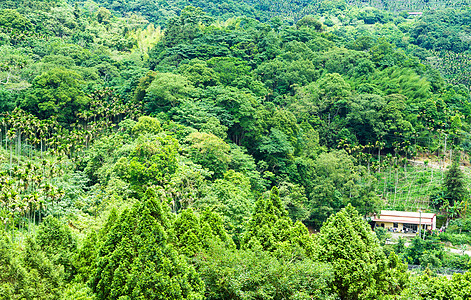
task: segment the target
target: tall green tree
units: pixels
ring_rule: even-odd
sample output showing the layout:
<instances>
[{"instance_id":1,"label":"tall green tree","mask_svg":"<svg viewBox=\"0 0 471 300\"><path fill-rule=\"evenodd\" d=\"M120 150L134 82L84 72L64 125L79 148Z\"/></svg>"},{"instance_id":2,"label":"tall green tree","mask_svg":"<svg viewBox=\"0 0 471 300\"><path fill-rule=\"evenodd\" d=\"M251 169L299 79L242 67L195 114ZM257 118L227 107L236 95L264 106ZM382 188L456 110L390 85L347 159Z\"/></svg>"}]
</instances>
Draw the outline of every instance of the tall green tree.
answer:
<instances>
[{"instance_id":1,"label":"tall green tree","mask_svg":"<svg viewBox=\"0 0 471 300\"><path fill-rule=\"evenodd\" d=\"M468 195L469 195L465 183L464 175L460 168L458 163L454 162L449 169L446 174L445 178L444 185L446 192L446 198L449 202L449 206L454 206L455 204L467 199Z\"/></svg>"},{"instance_id":2,"label":"tall green tree","mask_svg":"<svg viewBox=\"0 0 471 300\"><path fill-rule=\"evenodd\" d=\"M234 247L234 243L224 228L224 224L221 217L218 214L207 209L199 216L190 209L185 209L177 217L173 225L174 237L174 243L179 252L191 257L209 248L212 243L220 243L229 247L229 248Z\"/></svg>"},{"instance_id":3,"label":"tall green tree","mask_svg":"<svg viewBox=\"0 0 471 300\"><path fill-rule=\"evenodd\" d=\"M177 254L173 247L169 244L171 225L169 209L149 190L143 201L135 205L131 210L127 210L122 213L113 227L105 237L105 241L99 251L96 271L91 281L91 286L99 299L203 299L204 286L194 268L186 263L184 259Z\"/></svg>"},{"instance_id":4,"label":"tall green tree","mask_svg":"<svg viewBox=\"0 0 471 300\"><path fill-rule=\"evenodd\" d=\"M178 165L177 155L179 149L179 145L177 140L169 136L157 137L140 136L132 148L128 157L122 156L116 163L113 169L120 178L131 184L131 188L139 195L142 195L148 187L155 185L163 185L169 181L172 174L176 172Z\"/></svg>"},{"instance_id":5,"label":"tall green tree","mask_svg":"<svg viewBox=\"0 0 471 300\"><path fill-rule=\"evenodd\" d=\"M349 205L337 213L328 218L315 240L317 244L316 253L317 259L322 262L327 262L332 264L334 269L335 277L332 283L333 290L338 293L340 299L377 299L381 293L381 286L385 278L385 272L388 267L388 261L375 235L371 230L366 222L359 215L353 206Z\"/></svg>"},{"instance_id":6,"label":"tall green tree","mask_svg":"<svg viewBox=\"0 0 471 300\"><path fill-rule=\"evenodd\" d=\"M193 132L188 137L188 141L190 144L187 151L190 158L196 163L200 164L214 173L213 178L221 178L227 170L231 159L230 152L230 146L221 139L214 135L201 132Z\"/></svg>"},{"instance_id":7,"label":"tall green tree","mask_svg":"<svg viewBox=\"0 0 471 300\"><path fill-rule=\"evenodd\" d=\"M273 187L268 197L261 197L255 204L255 208L244 235L242 244L243 248L251 248L256 249L260 247L264 250L277 253L279 255L284 255L288 253L291 255L312 256L314 249L314 244L306 227L299 221L293 224L292 220L288 216L288 212L285 208L284 204L280 198L278 189Z\"/></svg>"},{"instance_id":8,"label":"tall green tree","mask_svg":"<svg viewBox=\"0 0 471 300\"><path fill-rule=\"evenodd\" d=\"M68 280L72 279L76 272L73 263L77 250L77 242L69 227L53 216L47 216L39 227L36 238L36 242L41 249L53 263L64 266L65 274Z\"/></svg>"},{"instance_id":9,"label":"tall green tree","mask_svg":"<svg viewBox=\"0 0 471 300\"><path fill-rule=\"evenodd\" d=\"M300 179L304 184L310 200L310 216L308 222L318 228L320 228L323 222L333 213L337 212L349 203L356 207L362 215L366 215L377 210L380 204L380 200L373 191L373 187L368 181L368 175L361 176L362 167L355 164L354 159L349 155L344 150L326 153L322 153L313 161L307 161L306 167L309 168L302 175Z\"/></svg>"},{"instance_id":10,"label":"tall green tree","mask_svg":"<svg viewBox=\"0 0 471 300\"><path fill-rule=\"evenodd\" d=\"M89 100L82 88L82 79L80 75L74 71L62 68L55 68L40 75L33 81L32 89L21 102L21 106L42 118L48 118L55 116L59 122L70 124L76 120L78 112L85 108L85 106Z\"/></svg>"},{"instance_id":11,"label":"tall green tree","mask_svg":"<svg viewBox=\"0 0 471 300\"><path fill-rule=\"evenodd\" d=\"M206 285L205 297L210 300L223 299L232 299L236 300L249 299L279 300L286 299L313 299L317 300L324 299L332 300L336 299L334 294L329 287L329 283L333 280L333 272L330 264L320 263L309 259L297 260L277 258L268 252L258 250L236 250L219 247L215 247L203 254L196 257L196 263L202 278Z\"/></svg>"},{"instance_id":12,"label":"tall green tree","mask_svg":"<svg viewBox=\"0 0 471 300\"><path fill-rule=\"evenodd\" d=\"M185 77L181 75L170 73L157 73L154 80L150 84L146 90L146 95L144 99L146 110L152 113L157 113L163 111L167 111L171 108L179 105L183 98L188 97L188 96L193 87L189 80Z\"/></svg>"},{"instance_id":13,"label":"tall green tree","mask_svg":"<svg viewBox=\"0 0 471 300\"><path fill-rule=\"evenodd\" d=\"M249 179L241 173L230 170L224 174L224 179L217 179L207 188L205 196L195 201L195 207L202 211L208 208L214 209L224 220L225 227L232 236L235 242L239 245L241 237L252 212L254 201Z\"/></svg>"}]
</instances>

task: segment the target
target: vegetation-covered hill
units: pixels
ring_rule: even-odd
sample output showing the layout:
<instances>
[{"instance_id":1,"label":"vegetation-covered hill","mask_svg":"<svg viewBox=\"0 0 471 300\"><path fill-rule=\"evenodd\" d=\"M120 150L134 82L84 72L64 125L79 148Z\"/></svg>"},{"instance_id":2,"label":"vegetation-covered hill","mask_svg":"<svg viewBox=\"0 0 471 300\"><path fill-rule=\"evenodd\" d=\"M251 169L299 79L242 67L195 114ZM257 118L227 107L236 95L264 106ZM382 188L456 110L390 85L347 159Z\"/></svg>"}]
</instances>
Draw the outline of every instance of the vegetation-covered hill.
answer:
<instances>
[{"instance_id":1,"label":"vegetation-covered hill","mask_svg":"<svg viewBox=\"0 0 471 300\"><path fill-rule=\"evenodd\" d=\"M318 0L310 1L304 0L292 1L288 0L284 1L273 1L267 0L255 1L251 0L235 1L231 0L205 1L161 1L155 0L147 1L139 0L125 1L97 0L95 2L121 15L129 13L137 13L143 15L150 21L160 25L165 25L166 21L173 16L180 13L182 9L189 5L202 8L208 14L220 20L243 15L248 17L252 17L265 22L275 17L292 22L296 22L303 17L307 15L327 14L359 9L368 7L375 8L395 14L410 12L424 12L444 9L448 8L461 9L468 7L470 3L468 0L453 1L447 0L400 0L396 1L384 0L383 1L377 0L361 1L353 0ZM71 0L68 2L83 4L88 1L76 0Z\"/></svg>"},{"instance_id":2,"label":"vegetation-covered hill","mask_svg":"<svg viewBox=\"0 0 471 300\"><path fill-rule=\"evenodd\" d=\"M427 299L446 290L445 300L468 295L469 273L447 281L426 275L412 279L402 263L415 263L436 270L441 267L469 269L469 257L446 253L438 239L467 242L467 182L457 164L466 162L470 149L470 95L464 66L458 73L454 56L465 66L469 49L467 8L451 6L439 11L424 11L423 17L410 17L399 8L385 10L339 1L259 1L255 2L133 1L54 1L25 0L0 2L0 234L0 299L412 299ZM383 246L387 234L380 230L374 235L365 220L382 208L431 210L440 214L451 229L443 236L427 233L424 241L418 237L406 248L402 240L396 245ZM419 167L409 164L409 159L425 163Z\"/></svg>"}]
</instances>

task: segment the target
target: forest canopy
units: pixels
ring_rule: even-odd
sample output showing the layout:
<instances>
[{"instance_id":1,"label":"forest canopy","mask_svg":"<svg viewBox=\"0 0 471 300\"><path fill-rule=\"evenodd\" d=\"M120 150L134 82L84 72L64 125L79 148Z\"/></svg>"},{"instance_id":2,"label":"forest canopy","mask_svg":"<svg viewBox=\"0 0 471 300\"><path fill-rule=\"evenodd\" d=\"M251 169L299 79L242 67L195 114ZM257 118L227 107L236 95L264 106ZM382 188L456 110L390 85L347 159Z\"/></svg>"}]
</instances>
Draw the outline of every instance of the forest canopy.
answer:
<instances>
[{"instance_id":1,"label":"forest canopy","mask_svg":"<svg viewBox=\"0 0 471 300\"><path fill-rule=\"evenodd\" d=\"M467 1L345 1L341 0L289 1L216 0L212 1L110 1L20 0L0 3L0 299L467 299L470 261L465 248L471 241L467 203L469 196L469 156L471 152L469 74L469 7ZM436 212L447 233L423 232L419 236L391 241L385 228L373 228L371 218L383 209ZM461 248L462 253L445 250L445 241ZM461 271L450 279L439 275L448 270ZM407 264L416 266L421 274L407 272Z\"/></svg>"}]
</instances>

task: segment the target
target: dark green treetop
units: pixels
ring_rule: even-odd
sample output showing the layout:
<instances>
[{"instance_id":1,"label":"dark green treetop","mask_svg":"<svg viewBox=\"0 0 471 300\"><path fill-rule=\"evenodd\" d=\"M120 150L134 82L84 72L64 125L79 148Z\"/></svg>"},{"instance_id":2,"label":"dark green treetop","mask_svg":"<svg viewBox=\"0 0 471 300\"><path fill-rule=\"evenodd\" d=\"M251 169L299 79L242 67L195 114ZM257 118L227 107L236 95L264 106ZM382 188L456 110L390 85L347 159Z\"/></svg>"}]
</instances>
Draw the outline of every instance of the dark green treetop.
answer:
<instances>
[{"instance_id":1,"label":"dark green treetop","mask_svg":"<svg viewBox=\"0 0 471 300\"><path fill-rule=\"evenodd\" d=\"M168 242L171 223L169 219L169 209L156 198L152 192L148 191L142 203L138 203L129 211L123 211L112 230L105 237L106 241L99 250L97 268L94 276L91 281L92 287L98 299L203 299L202 294L204 287L194 268L186 263L177 253Z\"/></svg>"}]
</instances>

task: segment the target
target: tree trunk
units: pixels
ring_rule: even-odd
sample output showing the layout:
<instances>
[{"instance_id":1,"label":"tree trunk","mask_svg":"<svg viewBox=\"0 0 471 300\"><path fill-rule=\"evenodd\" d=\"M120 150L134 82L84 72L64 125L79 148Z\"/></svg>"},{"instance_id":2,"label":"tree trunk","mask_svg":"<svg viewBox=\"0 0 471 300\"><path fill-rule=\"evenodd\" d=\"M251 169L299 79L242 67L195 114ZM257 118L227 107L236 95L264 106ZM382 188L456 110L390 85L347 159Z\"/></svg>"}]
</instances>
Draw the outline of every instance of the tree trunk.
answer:
<instances>
[{"instance_id":1,"label":"tree trunk","mask_svg":"<svg viewBox=\"0 0 471 300\"><path fill-rule=\"evenodd\" d=\"M378 151L378 167L379 165L378 173L382 172L381 171L381 164L380 153L381 149L379 146Z\"/></svg>"},{"instance_id":2,"label":"tree trunk","mask_svg":"<svg viewBox=\"0 0 471 300\"><path fill-rule=\"evenodd\" d=\"M20 165L21 153L21 131L19 131L18 136L18 144L17 149L18 147L17 162L18 166Z\"/></svg>"}]
</instances>

